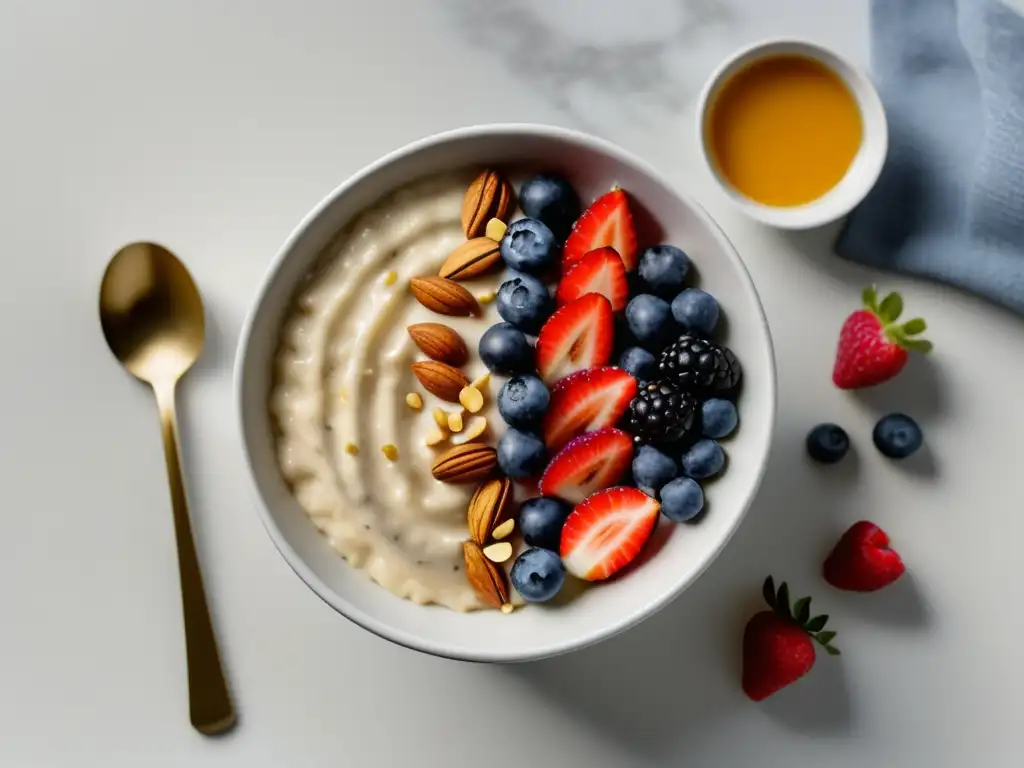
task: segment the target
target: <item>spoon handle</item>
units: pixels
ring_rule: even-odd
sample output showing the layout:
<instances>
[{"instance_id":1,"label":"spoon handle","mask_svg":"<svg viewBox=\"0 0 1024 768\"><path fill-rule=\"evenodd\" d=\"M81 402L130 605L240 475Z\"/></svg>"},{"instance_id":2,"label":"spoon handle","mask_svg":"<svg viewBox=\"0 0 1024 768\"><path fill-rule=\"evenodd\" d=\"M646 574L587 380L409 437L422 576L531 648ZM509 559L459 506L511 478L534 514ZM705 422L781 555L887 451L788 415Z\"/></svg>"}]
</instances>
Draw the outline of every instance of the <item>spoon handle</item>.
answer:
<instances>
[{"instance_id":1,"label":"spoon handle","mask_svg":"<svg viewBox=\"0 0 1024 768\"><path fill-rule=\"evenodd\" d=\"M216 640L213 630L193 538L179 459L174 382L154 386L159 410L172 503L184 616L189 689L190 717L192 725L203 734L212 735L226 731L234 725L236 717L222 668Z\"/></svg>"}]
</instances>

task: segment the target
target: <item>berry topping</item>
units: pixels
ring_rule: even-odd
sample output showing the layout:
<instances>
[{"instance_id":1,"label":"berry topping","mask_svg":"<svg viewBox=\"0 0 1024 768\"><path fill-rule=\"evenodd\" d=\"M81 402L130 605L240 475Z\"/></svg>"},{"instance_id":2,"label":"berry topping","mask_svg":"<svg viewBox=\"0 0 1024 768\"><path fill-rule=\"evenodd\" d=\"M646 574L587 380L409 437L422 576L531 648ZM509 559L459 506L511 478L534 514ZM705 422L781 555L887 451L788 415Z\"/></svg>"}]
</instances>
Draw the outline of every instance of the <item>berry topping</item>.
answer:
<instances>
[{"instance_id":1,"label":"berry topping","mask_svg":"<svg viewBox=\"0 0 1024 768\"><path fill-rule=\"evenodd\" d=\"M557 595L565 581L565 569L559 556L554 551L538 548L531 548L521 553L515 561L510 572L510 578L513 588L528 602L545 602Z\"/></svg>"},{"instance_id":2,"label":"berry topping","mask_svg":"<svg viewBox=\"0 0 1024 768\"><path fill-rule=\"evenodd\" d=\"M648 292L669 300L682 289L691 265L689 257L680 249L671 245L658 245L646 249L639 259L638 273Z\"/></svg>"},{"instance_id":3,"label":"berry topping","mask_svg":"<svg viewBox=\"0 0 1024 768\"><path fill-rule=\"evenodd\" d=\"M657 374L657 362L653 354L640 347L629 347L623 351L619 359L619 366L628 372L639 380L644 381L652 379Z\"/></svg>"},{"instance_id":4,"label":"berry topping","mask_svg":"<svg viewBox=\"0 0 1024 768\"><path fill-rule=\"evenodd\" d=\"M725 347L691 334L683 334L670 346L661 353L659 360L659 373L662 378L672 382L685 391L699 393L709 392L727 394L735 390L741 380L742 369L735 355Z\"/></svg>"},{"instance_id":5,"label":"berry topping","mask_svg":"<svg viewBox=\"0 0 1024 768\"><path fill-rule=\"evenodd\" d=\"M636 392L636 380L625 371L614 367L600 367L577 372L561 380L552 388L550 405L544 418L542 432L546 443L551 451L557 451L573 438L585 432L615 425L624 414Z\"/></svg>"},{"instance_id":6,"label":"berry topping","mask_svg":"<svg viewBox=\"0 0 1024 768\"><path fill-rule=\"evenodd\" d=\"M777 591L770 575L763 585L763 594L771 610L759 612L752 617L746 625L743 641L743 672L742 687L747 696L754 701L761 701L803 677L814 665L816 654L812 640L818 642L831 655L839 655L839 650L831 645L835 632L823 630L828 620L827 614L811 618L810 598L804 596L790 608L788 586L784 582Z\"/></svg>"},{"instance_id":7,"label":"berry topping","mask_svg":"<svg viewBox=\"0 0 1024 768\"><path fill-rule=\"evenodd\" d=\"M875 426L872 435L874 444L883 455L893 459L902 459L910 456L920 449L923 443L923 434L921 428L913 418L901 413L894 413L882 417Z\"/></svg>"},{"instance_id":8,"label":"berry topping","mask_svg":"<svg viewBox=\"0 0 1024 768\"><path fill-rule=\"evenodd\" d=\"M686 451L681 460L682 469L687 476L699 479L707 478L715 475L723 470L725 462L725 454L720 445L713 440L704 439L697 442Z\"/></svg>"},{"instance_id":9,"label":"berry topping","mask_svg":"<svg viewBox=\"0 0 1024 768\"><path fill-rule=\"evenodd\" d=\"M518 274L502 283L498 291L496 304L498 313L502 318L526 333L537 334L554 309L554 305L547 288L539 279L523 273Z\"/></svg>"},{"instance_id":10,"label":"berry topping","mask_svg":"<svg viewBox=\"0 0 1024 768\"><path fill-rule=\"evenodd\" d=\"M537 428L550 402L550 392L540 379L532 375L523 375L508 379L499 392L497 401L499 412L506 424L519 429L532 430Z\"/></svg>"},{"instance_id":11,"label":"berry topping","mask_svg":"<svg viewBox=\"0 0 1024 768\"><path fill-rule=\"evenodd\" d=\"M630 403L626 424L626 429L633 434L637 443L662 443L675 442L684 436L694 427L697 402L693 396L676 388L670 384L662 382L654 382L642 386Z\"/></svg>"},{"instance_id":12,"label":"berry topping","mask_svg":"<svg viewBox=\"0 0 1024 768\"><path fill-rule=\"evenodd\" d=\"M497 462L502 472L510 478L521 479L535 477L543 471L547 461L547 452L544 442L535 435L510 427L497 442Z\"/></svg>"},{"instance_id":13,"label":"berry topping","mask_svg":"<svg viewBox=\"0 0 1024 768\"><path fill-rule=\"evenodd\" d=\"M730 435L736 428L738 424L738 414L735 404L728 400L712 398L705 401L701 407L701 425L703 436L715 439L721 439Z\"/></svg>"},{"instance_id":14,"label":"berry topping","mask_svg":"<svg viewBox=\"0 0 1024 768\"><path fill-rule=\"evenodd\" d=\"M632 463L632 472L635 485L649 495L656 498L663 487L678 475L679 469L675 460L649 445L643 445L637 450Z\"/></svg>"},{"instance_id":15,"label":"berry topping","mask_svg":"<svg viewBox=\"0 0 1024 768\"><path fill-rule=\"evenodd\" d=\"M671 314L670 305L662 299L649 294L640 294L631 299L626 308L626 318L629 329L640 344L649 349L658 350L671 339L678 330Z\"/></svg>"},{"instance_id":16,"label":"berry topping","mask_svg":"<svg viewBox=\"0 0 1024 768\"><path fill-rule=\"evenodd\" d=\"M577 504L596 491L615 485L628 470L633 456L632 439L626 433L614 428L609 427L584 434L571 440L551 461L541 479L539 489L543 495L556 497L572 504Z\"/></svg>"},{"instance_id":17,"label":"berry topping","mask_svg":"<svg viewBox=\"0 0 1024 768\"><path fill-rule=\"evenodd\" d=\"M901 324L896 323L903 310L903 301L899 293L890 293L879 304L875 287L871 286L863 291L864 308L851 314L842 325L833 372L833 383L840 389L854 389L873 386L895 377L904 367L908 359L908 349L926 353L932 349L932 343L917 337L926 330L926 322L918 317Z\"/></svg>"},{"instance_id":18,"label":"berry topping","mask_svg":"<svg viewBox=\"0 0 1024 768\"><path fill-rule=\"evenodd\" d=\"M906 570L899 555L889 547L889 538L885 532L873 523L862 521L856 523L845 532L825 561L823 571L825 580L834 587L844 590L862 592L876 591L896 581Z\"/></svg>"},{"instance_id":19,"label":"berry topping","mask_svg":"<svg viewBox=\"0 0 1024 768\"><path fill-rule=\"evenodd\" d=\"M545 548L557 552L560 546L561 530L573 507L556 498L536 497L526 501L521 505L519 513L519 528L525 542L529 546Z\"/></svg>"},{"instance_id":20,"label":"berry topping","mask_svg":"<svg viewBox=\"0 0 1024 768\"><path fill-rule=\"evenodd\" d=\"M598 294L587 294L557 310L542 328L537 341L537 368L542 379L549 384L555 382L576 371L604 365L610 360L614 331L613 312L607 298Z\"/></svg>"},{"instance_id":21,"label":"berry topping","mask_svg":"<svg viewBox=\"0 0 1024 768\"><path fill-rule=\"evenodd\" d=\"M672 300L671 307L672 314L677 323L684 328L694 333L709 336L713 333L718 321L720 312L718 303L709 293L695 288L690 288L681 292Z\"/></svg>"},{"instance_id":22,"label":"berry topping","mask_svg":"<svg viewBox=\"0 0 1024 768\"><path fill-rule=\"evenodd\" d=\"M571 229L573 223L580 216L581 208L579 198L572 186L562 177L549 173L541 173L528 179L522 184L519 195L519 203L525 215L531 218L540 220L550 228L560 242L564 241Z\"/></svg>"},{"instance_id":23,"label":"berry topping","mask_svg":"<svg viewBox=\"0 0 1024 768\"><path fill-rule=\"evenodd\" d=\"M579 578L589 581L603 580L618 572L637 556L650 536L657 520L660 508L658 502L640 490L626 487L617 487L597 492L578 505L568 517L562 529L560 551L563 563L568 571Z\"/></svg>"},{"instance_id":24,"label":"berry topping","mask_svg":"<svg viewBox=\"0 0 1024 768\"><path fill-rule=\"evenodd\" d=\"M512 223L508 228L500 244L501 257L507 266L515 270L536 275L543 273L555 265L558 248L558 243L551 229L541 221L533 218L523 218Z\"/></svg>"},{"instance_id":25,"label":"berry topping","mask_svg":"<svg viewBox=\"0 0 1024 768\"><path fill-rule=\"evenodd\" d=\"M614 312L619 312L625 309L629 296L626 272L621 259L613 248L605 247L589 252L567 270L559 283L554 300L559 307L589 293L597 293L607 297Z\"/></svg>"},{"instance_id":26,"label":"berry topping","mask_svg":"<svg viewBox=\"0 0 1024 768\"><path fill-rule=\"evenodd\" d=\"M843 428L835 424L825 423L817 426L811 430L806 439L806 449L809 456L815 461L825 464L834 464L841 460L847 453L850 447L849 437Z\"/></svg>"},{"instance_id":27,"label":"berry topping","mask_svg":"<svg viewBox=\"0 0 1024 768\"><path fill-rule=\"evenodd\" d=\"M491 326L481 337L478 349L481 360L489 370L495 373L506 375L529 372L534 369L534 350L523 332L507 322Z\"/></svg>"},{"instance_id":28,"label":"berry topping","mask_svg":"<svg viewBox=\"0 0 1024 768\"><path fill-rule=\"evenodd\" d=\"M616 188L595 200L576 222L565 243L562 258L562 268L563 274L588 252L606 246L614 248L621 258L627 272L636 269L637 245L636 233L627 195L624 190Z\"/></svg>"},{"instance_id":29,"label":"berry topping","mask_svg":"<svg viewBox=\"0 0 1024 768\"><path fill-rule=\"evenodd\" d=\"M663 515L674 522L686 522L694 519L703 510L704 500L704 493L698 482L691 478L686 477L673 480L665 485L660 492L660 497Z\"/></svg>"}]
</instances>

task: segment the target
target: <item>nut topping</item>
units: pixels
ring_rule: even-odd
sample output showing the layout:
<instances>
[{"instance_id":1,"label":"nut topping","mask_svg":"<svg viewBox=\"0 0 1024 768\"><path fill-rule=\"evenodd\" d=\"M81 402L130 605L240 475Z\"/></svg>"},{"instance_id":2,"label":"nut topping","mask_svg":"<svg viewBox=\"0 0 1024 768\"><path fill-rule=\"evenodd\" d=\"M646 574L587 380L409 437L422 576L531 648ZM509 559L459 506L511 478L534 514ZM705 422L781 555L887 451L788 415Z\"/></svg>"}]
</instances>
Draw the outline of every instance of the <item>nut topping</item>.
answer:
<instances>
[{"instance_id":1,"label":"nut topping","mask_svg":"<svg viewBox=\"0 0 1024 768\"><path fill-rule=\"evenodd\" d=\"M489 220L495 218L506 221L514 209L514 191L511 184L497 171L488 169L481 172L470 185L464 197L461 215L462 227L468 239L482 236Z\"/></svg>"}]
</instances>

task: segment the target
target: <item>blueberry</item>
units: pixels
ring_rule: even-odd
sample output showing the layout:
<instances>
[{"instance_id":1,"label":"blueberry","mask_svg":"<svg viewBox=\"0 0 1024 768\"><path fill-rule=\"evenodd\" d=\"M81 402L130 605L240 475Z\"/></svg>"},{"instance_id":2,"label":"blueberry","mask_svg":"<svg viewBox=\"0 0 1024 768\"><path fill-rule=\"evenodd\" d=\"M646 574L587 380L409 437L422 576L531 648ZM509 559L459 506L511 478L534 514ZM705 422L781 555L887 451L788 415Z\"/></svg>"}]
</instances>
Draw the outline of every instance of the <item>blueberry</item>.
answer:
<instances>
[{"instance_id":1,"label":"blueberry","mask_svg":"<svg viewBox=\"0 0 1024 768\"><path fill-rule=\"evenodd\" d=\"M669 304L664 300L649 294L640 294L632 299L626 307L625 314L629 329L642 346L656 349L670 341L675 329L672 318Z\"/></svg>"},{"instance_id":2,"label":"blueberry","mask_svg":"<svg viewBox=\"0 0 1024 768\"><path fill-rule=\"evenodd\" d=\"M710 294L695 288L688 288L680 293L672 300L671 307L672 314L677 323L687 329L708 336L713 332L718 321L720 312L718 302Z\"/></svg>"},{"instance_id":3,"label":"blueberry","mask_svg":"<svg viewBox=\"0 0 1024 768\"><path fill-rule=\"evenodd\" d=\"M524 218L511 223L501 242L500 251L505 264L512 269L536 275L541 274L554 265L558 248L554 234L548 226L537 219Z\"/></svg>"},{"instance_id":4,"label":"blueberry","mask_svg":"<svg viewBox=\"0 0 1024 768\"><path fill-rule=\"evenodd\" d=\"M738 412L733 402L723 399L713 398L705 401L702 405L702 429L704 436L715 439L720 439L726 437L734 431L738 423Z\"/></svg>"},{"instance_id":5,"label":"blueberry","mask_svg":"<svg viewBox=\"0 0 1024 768\"><path fill-rule=\"evenodd\" d=\"M531 429L537 426L547 409L550 399L550 394L546 386L538 377L531 375L523 375L508 379L502 387L498 396L498 411L507 425L520 429Z\"/></svg>"},{"instance_id":6,"label":"blueberry","mask_svg":"<svg viewBox=\"0 0 1024 768\"><path fill-rule=\"evenodd\" d=\"M693 519L703 509L704 501L704 492L697 481L688 477L676 479L665 485L661 491L661 511L669 519L675 522L685 522Z\"/></svg>"},{"instance_id":7,"label":"blueberry","mask_svg":"<svg viewBox=\"0 0 1024 768\"><path fill-rule=\"evenodd\" d=\"M525 551L518 556L511 569L510 577L512 585L527 602L544 602L550 600L558 593L565 581L565 569L560 557L555 553L546 549L533 548Z\"/></svg>"},{"instance_id":8,"label":"blueberry","mask_svg":"<svg viewBox=\"0 0 1024 768\"><path fill-rule=\"evenodd\" d=\"M527 217L539 220L548 226L560 241L564 241L581 210L579 198L572 186L564 178L548 173L542 173L528 179L522 184L519 195L520 206Z\"/></svg>"},{"instance_id":9,"label":"blueberry","mask_svg":"<svg viewBox=\"0 0 1024 768\"><path fill-rule=\"evenodd\" d=\"M501 284L496 300L498 314L505 320L526 333L536 335L554 310L554 303L546 286L538 279L526 274L521 274Z\"/></svg>"},{"instance_id":10,"label":"blueberry","mask_svg":"<svg viewBox=\"0 0 1024 768\"><path fill-rule=\"evenodd\" d=\"M875 445L882 454L890 458L897 459L907 458L918 450L923 445L923 434L920 427L914 419L902 413L893 413L880 418L873 431L873 440Z\"/></svg>"},{"instance_id":11,"label":"blueberry","mask_svg":"<svg viewBox=\"0 0 1024 768\"><path fill-rule=\"evenodd\" d=\"M823 423L811 430L806 439L806 450L810 457L817 462L827 464L834 464L843 458L849 450L850 442L847 433L840 426L830 423Z\"/></svg>"},{"instance_id":12,"label":"blueberry","mask_svg":"<svg viewBox=\"0 0 1024 768\"><path fill-rule=\"evenodd\" d=\"M632 464L632 472L635 485L654 497L662 488L667 483L678 475L678 467L674 460L660 451L648 445L640 447L634 456Z\"/></svg>"},{"instance_id":13,"label":"blueberry","mask_svg":"<svg viewBox=\"0 0 1024 768\"><path fill-rule=\"evenodd\" d=\"M547 458L546 446L542 440L536 435L513 428L509 428L498 441L497 450L497 461L502 472L509 477L515 479L533 477L540 474L546 466Z\"/></svg>"},{"instance_id":14,"label":"blueberry","mask_svg":"<svg viewBox=\"0 0 1024 768\"><path fill-rule=\"evenodd\" d=\"M640 347L630 347L623 352L619 360L619 366L638 379L644 381L650 381L657 371L657 361L651 353Z\"/></svg>"},{"instance_id":15,"label":"blueberry","mask_svg":"<svg viewBox=\"0 0 1024 768\"><path fill-rule=\"evenodd\" d=\"M533 348L524 333L509 323L500 323L490 327L480 338L479 347L480 358L489 370L495 373L507 375L534 370L534 357Z\"/></svg>"},{"instance_id":16,"label":"blueberry","mask_svg":"<svg viewBox=\"0 0 1024 768\"><path fill-rule=\"evenodd\" d=\"M658 245L647 249L641 256L639 261L638 272L650 292L661 297L670 298L676 295L682 288L691 264L689 257L680 249L671 245Z\"/></svg>"},{"instance_id":17,"label":"blueberry","mask_svg":"<svg viewBox=\"0 0 1024 768\"><path fill-rule=\"evenodd\" d=\"M718 473L723 469L725 461L724 451L714 440L702 439L689 448L681 460L683 470L686 475L693 478L701 479L710 477Z\"/></svg>"},{"instance_id":18,"label":"blueberry","mask_svg":"<svg viewBox=\"0 0 1024 768\"><path fill-rule=\"evenodd\" d=\"M537 497L528 500L521 505L519 513L519 527L526 545L559 551L562 526L573 508L560 500L552 497Z\"/></svg>"}]
</instances>

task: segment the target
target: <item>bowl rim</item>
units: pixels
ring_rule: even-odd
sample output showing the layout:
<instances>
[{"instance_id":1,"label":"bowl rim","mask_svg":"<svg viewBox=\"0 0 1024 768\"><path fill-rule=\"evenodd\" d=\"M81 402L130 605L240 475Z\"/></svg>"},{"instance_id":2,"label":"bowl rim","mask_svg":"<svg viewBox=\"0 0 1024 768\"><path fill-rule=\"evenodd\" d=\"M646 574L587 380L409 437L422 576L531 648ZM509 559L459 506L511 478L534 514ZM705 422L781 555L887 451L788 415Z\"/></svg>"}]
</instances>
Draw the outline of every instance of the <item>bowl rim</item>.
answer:
<instances>
[{"instance_id":1,"label":"bowl rim","mask_svg":"<svg viewBox=\"0 0 1024 768\"><path fill-rule=\"evenodd\" d=\"M707 79L698 97L696 115L697 142L704 165L719 187L739 209L756 221L784 230L803 230L822 226L845 217L865 198L877 182L888 154L889 132L885 108L877 89L867 72L833 49L807 39L796 37L772 37L762 39L736 50L719 63ZM746 196L723 177L712 157L705 130L714 97L729 78L748 65L773 56L787 54L805 56L824 66L846 84L858 107L864 126L864 135L860 150L842 179L822 196L805 204L793 206L774 206L761 203ZM864 166L855 184L851 183L850 171L857 165Z\"/></svg>"},{"instance_id":2,"label":"bowl rim","mask_svg":"<svg viewBox=\"0 0 1024 768\"><path fill-rule=\"evenodd\" d=\"M381 638L414 651L452 660L489 663L523 662L549 658L591 646L626 631L665 607L696 581L719 556L743 522L763 482L773 442L777 413L777 369L769 321L748 269L732 242L701 204L693 196L679 188L641 158L607 140L573 129L537 123L493 123L469 125L424 136L389 152L355 172L324 196L295 226L269 264L245 315L236 349L232 384L235 415L248 475L247 485L267 534L292 570L320 599L344 617ZM743 289L751 303L768 344L766 385L768 408L764 450L751 489L733 523L688 579L680 579L654 600L641 604L633 611L588 634L525 653L512 653L448 648L442 643L429 641L385 623L348 602L321 579L292 548L277 525L256 479L257 473L249 447L242 393L246 358L257 316L281 267L308 228L341 196L370 176L387 166L433 146L494 134L519 134L569 142L606 155L649 176L691 207L740 272Z\"/></svg>"}]
</instances>

